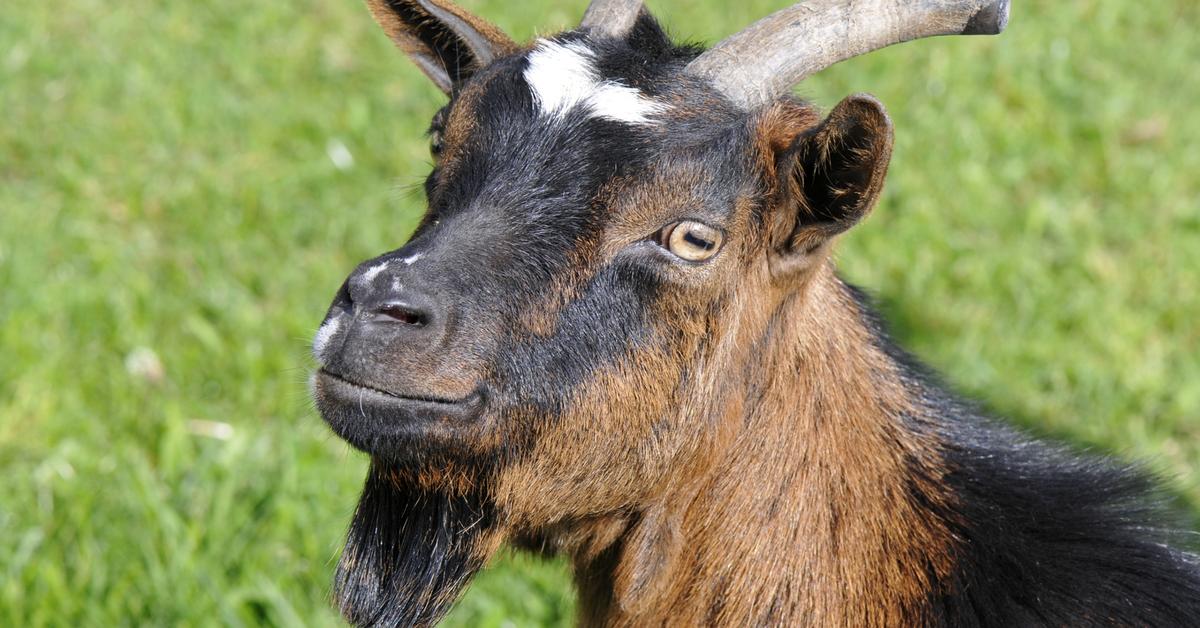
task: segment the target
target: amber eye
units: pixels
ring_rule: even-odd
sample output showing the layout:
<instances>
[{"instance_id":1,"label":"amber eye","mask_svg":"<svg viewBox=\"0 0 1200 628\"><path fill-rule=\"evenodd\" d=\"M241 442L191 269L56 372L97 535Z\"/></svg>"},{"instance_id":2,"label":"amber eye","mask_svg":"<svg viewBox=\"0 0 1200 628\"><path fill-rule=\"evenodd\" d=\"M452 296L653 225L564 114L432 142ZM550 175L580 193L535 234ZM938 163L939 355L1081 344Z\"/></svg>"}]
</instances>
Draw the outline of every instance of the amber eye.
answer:
<instances>
[{"instance_id":1,"label":"amber eye","mask_svg":"<svg viewBox=\"0 0 1200 628\"><path fill-rule=\"evenodd\" d=\"M660 244L681 259L692 262L700 262L708 260L715 255L721 246L723 237L721 231L700 222L685 220L666 227L662 232Z\"/></svg>"}]
</instances>

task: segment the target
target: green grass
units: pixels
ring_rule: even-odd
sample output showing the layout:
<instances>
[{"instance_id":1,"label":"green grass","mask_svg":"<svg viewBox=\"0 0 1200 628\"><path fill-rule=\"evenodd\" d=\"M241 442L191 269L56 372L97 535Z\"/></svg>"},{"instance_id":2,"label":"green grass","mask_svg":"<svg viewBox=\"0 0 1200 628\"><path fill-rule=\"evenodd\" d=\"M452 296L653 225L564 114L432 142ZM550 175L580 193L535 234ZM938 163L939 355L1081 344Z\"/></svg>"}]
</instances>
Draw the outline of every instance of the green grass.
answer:
<instances>
[{"instance_id":1,"label":"green grass","mask_svg":"<svg viewBox=\"0 0 1200 628\"><path fill-rule=\"evenodd\" d=\"M391 47L356 0L245 2L64 1L0 3L0 625L336 625L327 601L330 575L366 461L328 433L306 398L307 342L340 281L356 262L402 244L422 209L418 184L428 167L423 129L441 96ZM1200 85L1200 6L1192 0L1148 2L1017 2L1009 32L1000 38L941 39L912 43L846 63L806 83L800 91L826 107L852 91L872 91L888 104L899 135L887 190L875 214L845 242L839 255L846 275L877 293L903 341L965 391L1039 433L1149 461L1192 512L1200 511ZM449 625L569 625L574 601L563 565L508 557L478 579ZM677 36L711 41L786 1L652 3ZM521 38L571 25L586 2L463 2ZM328 154L347 149L354 163L338 169Z\"/></svg>"}]
</instances>

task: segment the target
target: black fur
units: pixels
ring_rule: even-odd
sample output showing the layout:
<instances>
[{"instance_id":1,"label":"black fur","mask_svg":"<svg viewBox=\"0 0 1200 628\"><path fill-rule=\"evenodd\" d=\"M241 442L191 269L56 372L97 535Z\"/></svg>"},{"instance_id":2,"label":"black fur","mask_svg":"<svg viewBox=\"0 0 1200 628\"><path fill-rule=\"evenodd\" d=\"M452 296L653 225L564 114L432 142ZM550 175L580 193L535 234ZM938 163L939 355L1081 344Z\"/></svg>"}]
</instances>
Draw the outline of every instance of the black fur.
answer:
<instances>
[{"instance_id":1,"label":"black fur","mask_svg":"<svg viewBox=\"0 0 1200 628\"><path fill-rule=\"evenodd\" d=\"M433 443L423 438L362 439L379 443L339 566L334 594L347 619L358 625L392 626L425 625L438 621L481 565L480 549L498 517L485 492L460 495L418 489L396 476L467 468L481 478L528 452L540 428L551 423L572 391L590 380L595 371L658 339L652 333L653 304L664 286L653 256L627 255L599 268L579 269L577 252L609 225L611 210L596 200L599 188L617 176L635 180L664 162L698 164L709 179L694 186L691 211L720 223L749 179L747 117L680 70L700 49L674 45L645 12L626 40L590 41L598 73L665 102L693 103L686 113L648 129L590 117L579 110L551 123L538 114L528 85L519 77L528 65L523 52L477 69L456 37L410 3L396 1L392 8L423 27L419 36L445 63L457 89L475 82L488 86L473 102L474 128L449 165L436 167L425 183L430 210L408 245L383 257L396 258L422 253L421 274L436 277L438 302L464 320L487 322L440 353L455 360L485 363L483 386L498 423L516 415L497 450L478 451L461 443ZM957 571L928 594L933 623L948 626L1099 625L1200 626L1200 568L1195 557L1166 545L1174 541L1144 473L1100 459L1076 456L1003 427L954 397L912 358L894 346L863 293L848 286L881 348L901 367L905 385L923 404L919 415L897 418L934 437L951 472L939 484L953 499L924 494L913 481L910 498L942 519L958 541ZM359 338L343 333L344 348L325 366L379 389L388 387L378 373L404 370L402 361L388 362L378 338ZM549 336L533 336L520 325L528 308L542 305L556 278L571 271L587 271L577 293L560 309ZM372 416L359 406L363 431L393 418ZM422 280L415 271L401 267L395 278L406 284ZM436 134L464 90L433 121ZM351 306L345 288L332 309ZM579 32L559 35L560 41L584 38Z\"/></svg>"},{"instance_id":2,"label":"black fur","mask_svg":"<svg viewBox=\"0 0 1200 628\"><path fill-rule=\"evenodd\" d=\"M367 477L336 573L334 595L345 618L356 626L430 626L443 616L482 564L482 558L476 550L477 541L491 528L492 514L485 500L477 495L456 496L420 491L395 480L386 469L373 465Z\"/></svg>"},{"instance_id":3,"label":"black fur","mask_svg":"<svg viewBox=\"0 0 1200 628\"><path fill-rule=\"evenodd\" d=\"M1152 479L1139 469L1094 456L1084 456L1032 439L987 417L948 392L927 369L893 343L863 291L848 286L879 346L902 368L906 385L925 406L921 417L908 417L911 429L932 433L943 445L942 455L951 469L946 481L953 499L950 503L914 492L913 500L940 515L961 545L955 578L931 593L930 605L940 626L1200 626L1200 559L1168 544L1188 545L1172 527L1170 516L1155 491Z\"/></svg>"}]
</instances>

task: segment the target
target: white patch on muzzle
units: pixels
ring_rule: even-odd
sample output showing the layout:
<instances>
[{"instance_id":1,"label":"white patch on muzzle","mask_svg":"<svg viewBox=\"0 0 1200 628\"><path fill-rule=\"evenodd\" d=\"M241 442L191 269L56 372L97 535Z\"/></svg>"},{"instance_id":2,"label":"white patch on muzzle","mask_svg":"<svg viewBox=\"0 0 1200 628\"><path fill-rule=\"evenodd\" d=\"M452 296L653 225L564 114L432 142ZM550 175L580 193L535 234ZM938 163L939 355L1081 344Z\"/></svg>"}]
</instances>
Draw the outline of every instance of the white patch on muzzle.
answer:
<instances>
[{"instance_id":1,"label":"white patch on muzzle","mask_svg":"<svg viewBox=\"0 0 1200 628\"><path fill-rule=\"evenodd\" d=\"M323 362L323 354L331 339L336 335L340 328L341 324L342 314L340 313L330 318L321 325L315 334L312 347L313 356L319 362Z\"/></svg>"},{"instance_id":2,"label":"white patch on muzzle","mask_svg":"<svg viewBox=\"0 0 1200 628\"><path fill-rule=\"evenodd\" d=\"M388 268L387 262L382 262L367 269L358 279L361 285L366 286L370 286L378 275Z\"/></svg>"}]
</instances>

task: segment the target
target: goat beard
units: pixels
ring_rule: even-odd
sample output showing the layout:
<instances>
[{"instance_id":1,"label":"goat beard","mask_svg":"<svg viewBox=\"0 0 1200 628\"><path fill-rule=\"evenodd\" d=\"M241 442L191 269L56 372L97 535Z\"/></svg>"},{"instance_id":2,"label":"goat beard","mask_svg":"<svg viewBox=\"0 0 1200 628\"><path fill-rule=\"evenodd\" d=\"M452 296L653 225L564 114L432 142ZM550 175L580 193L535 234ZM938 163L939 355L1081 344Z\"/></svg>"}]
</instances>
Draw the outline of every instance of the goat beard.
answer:
<instances>
[{"instance_id":1,"label":"goat beard","mask_svg":"<svg viewBox=\"0 0 1200 628\"><path fill-rule=\"evenodd\" d=\"M443 490L434 490L403 480L403 475L374 460L367 476L335 576L334 597L343 615L350 623L360 626L431 626L443 617L493 551L499 536L494 529L494 516L488 500L474 491L455 493Z\"/></svg>"}]
</instances>

